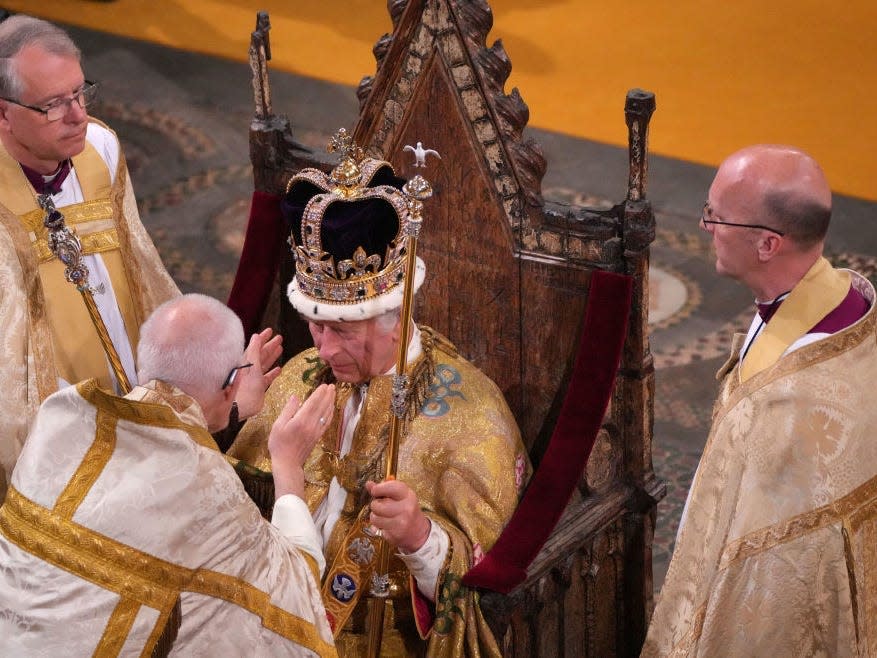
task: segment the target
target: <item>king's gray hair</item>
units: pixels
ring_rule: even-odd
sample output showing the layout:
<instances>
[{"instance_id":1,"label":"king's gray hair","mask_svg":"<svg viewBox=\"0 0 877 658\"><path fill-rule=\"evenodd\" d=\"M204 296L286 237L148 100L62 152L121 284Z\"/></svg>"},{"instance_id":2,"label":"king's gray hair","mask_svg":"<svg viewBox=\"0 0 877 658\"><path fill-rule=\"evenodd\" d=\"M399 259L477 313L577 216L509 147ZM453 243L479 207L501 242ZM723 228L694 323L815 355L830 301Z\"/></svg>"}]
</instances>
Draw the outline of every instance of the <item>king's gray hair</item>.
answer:
<instances>
[{"instance_id":1,"label":"king's gray hair","mask_svg":"<svg viewBox=\"0 0 877 658\"><path fill-rule=\"evenodd\" d=\"M382 334L386 334L392 331L400 320L401 314L401 308L397 308L391 309L375 317L375 328Z\"/></svg>"}]
</instances>

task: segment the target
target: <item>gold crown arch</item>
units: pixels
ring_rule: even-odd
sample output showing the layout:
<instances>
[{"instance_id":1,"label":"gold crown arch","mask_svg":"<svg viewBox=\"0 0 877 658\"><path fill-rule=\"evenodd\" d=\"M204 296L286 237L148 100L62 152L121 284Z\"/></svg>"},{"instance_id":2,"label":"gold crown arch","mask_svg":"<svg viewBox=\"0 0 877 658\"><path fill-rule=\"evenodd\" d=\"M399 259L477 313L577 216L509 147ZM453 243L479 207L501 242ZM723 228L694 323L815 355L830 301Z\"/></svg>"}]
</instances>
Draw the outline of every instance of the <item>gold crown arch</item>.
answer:
<instances>
[{"instance_id":1,"label":"gold crown arch","mask_svg":"<svg viewBox=\"0 0 877 658\"><path fill-rule=\"evenodd\" d=\"M295 260L297 286L302 293L317 300L332 304L356 304L373 299L390 291L404 281L408 239L409 203L404 194L389 184L369 188L368 184L379 170L386 167L394 171L388 162L364 156L363 150L352 142L344 128L331 138L327 151L341 151L341 159L329 175L317 169L305 169L291 179L286 192L297 182L307 181L323 191L309 200L304 210L301 222L302 245L296 245L290 236ZM360 245L355 249L352 258L336 262L334 257L323 249L321 228L325 213L331 205L340 201L353 201L375 199L389 203L400 222L396 238L389 243L383 258L377 254L368 254Z\"/></svg>"}]
</instances>

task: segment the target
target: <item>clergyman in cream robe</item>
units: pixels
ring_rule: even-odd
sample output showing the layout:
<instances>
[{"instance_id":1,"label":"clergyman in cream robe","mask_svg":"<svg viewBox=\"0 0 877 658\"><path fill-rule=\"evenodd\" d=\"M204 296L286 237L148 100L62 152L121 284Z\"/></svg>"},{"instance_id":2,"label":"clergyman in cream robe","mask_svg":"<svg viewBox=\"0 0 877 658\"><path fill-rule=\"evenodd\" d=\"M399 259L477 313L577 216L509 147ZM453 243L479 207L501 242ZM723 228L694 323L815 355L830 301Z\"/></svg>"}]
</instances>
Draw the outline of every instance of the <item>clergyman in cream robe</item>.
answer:
<instances>
[{"instance_id":1,"label":"clergyman in cream robe","mask_svg":"<svg viewBox=\"0 0 877 658\"><path fill-rule=\"evenodd\" d=\"M170 384L153 381L137 387L125 398L109 395L90 381L59 390L42 407L14 472L7 498L0 510L0 656L166 655L167 651L179 656L335 656L335 651L317 583L322 563L318 540L303 500L289 493L277 501L272 524L264 520L208 433L200 406Z\"/></svg>"},{"instance_id":2,"label":"clergyman in cream robe","mask_svg":"<svg viewBox=\"0 0 877 658\"><path fill-rule=\"evenodd\" d=\"M113 384L106 358L78 291L63 278L63 267L49 251L36 194L17 162L0 145L0 349L0 377L6 386L0 405L0 502L27 433L28 426L41 402L62 385L94 377L107 387ZM179 293L140 220L123 153L115 133L94 119L88 125L85 150L73 159L73 168L53 200L80 237L93 288L103 284L104 292L93 296L132 384L136 382L134 357L139 326L156 306Z\"/></svg>"},{"instance_id":3,"label":"clergyman in cream robe","mask_svg":"<svg viewBox=\"0 0 877 658\"><path fill-rule=\"evenodd\" d=\"M694 483L669 569L647 636L642 656L877 656L877 411L872 390L877 378L877 312L874 287L860 275L851 272L852 283L872 305L866 315L848 328L787 353L774 363L745 379L737 359L743 335L736 339L731 358L719 373L724 380L713 414L713 424Z\"/></svg>"}]
</instances>

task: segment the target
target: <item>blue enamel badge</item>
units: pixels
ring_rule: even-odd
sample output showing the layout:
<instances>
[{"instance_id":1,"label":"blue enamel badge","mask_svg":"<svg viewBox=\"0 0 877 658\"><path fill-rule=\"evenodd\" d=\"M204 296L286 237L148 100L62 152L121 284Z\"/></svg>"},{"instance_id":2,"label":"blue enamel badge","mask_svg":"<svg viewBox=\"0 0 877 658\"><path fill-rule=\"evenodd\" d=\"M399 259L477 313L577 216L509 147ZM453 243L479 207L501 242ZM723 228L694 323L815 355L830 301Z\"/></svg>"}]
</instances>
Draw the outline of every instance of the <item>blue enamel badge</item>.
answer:
<instances>
[{"instance_id":1,"label":"blue enamel badge","mask_svg":"<svg viewBox=\"0 0 877 658\"><path fill-rule=\"evenodd\" d=\"M348 575L344 573L338 573L333 579L331 588L333 596L338 600L345 603L351 600L355 595L357 587L353 579Z\"/></svg>"}]
</instances>

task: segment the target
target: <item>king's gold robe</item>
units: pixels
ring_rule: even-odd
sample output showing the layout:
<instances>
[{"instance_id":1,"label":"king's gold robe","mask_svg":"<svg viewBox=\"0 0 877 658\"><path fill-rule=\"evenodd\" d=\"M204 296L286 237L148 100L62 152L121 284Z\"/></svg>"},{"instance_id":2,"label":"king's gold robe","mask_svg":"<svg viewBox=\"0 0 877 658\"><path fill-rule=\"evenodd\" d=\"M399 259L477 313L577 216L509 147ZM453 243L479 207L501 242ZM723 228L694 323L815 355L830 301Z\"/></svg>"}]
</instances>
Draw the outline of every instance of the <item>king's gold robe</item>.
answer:
<instances>
[{"instance_id":1,"label":"king's gold robe","mask_svg":"<svg viewBox=\"0 0 877 658\"><path fill-rule=\"evenodd\" d=\"M264 520L208 432L202 411L194 400L168 384L152 381L121 398L105 393L92 380L55 392L41 407L14 472L6 501L0 509L0 656L79 656L164 655L169 648L178 656L336 656L319 591L317 561L296 540L297 528L276 520L276 526Z\"/></svg>"},{"instance_id":2,"label":"king's gold robe","mask_svg":"<svg viewBox=\"0 0 877 658\"><path fill-rule=\"evenodd\" d=\"M848 328L785 355L747 379L741 376L737 355L742 341L736 339L731 358L720 372L724 379L713 414L712 428L691 491L685 517L642 653L646 656L877 656L877 408L871 388L877 380L877 313L874 288L862 277L852 272L852 282L872 305L866 316Z\"/></svg>"},{"instance_id":3,"label":"king's gold robe","mask_svg":"<svg viewBox=\"0 0 877 658\"><path fill-rule=\"evenodd\" d=\"M49 251L36 194L18 164L0 144L0 337L0 375L6 390L0 401L0 502L27 433L28 426L41 402L57 389L60 376L70 383L94 377L106 387L110 382L106 358L78 290L64 279L63 267ZM113 176L109 173L105 154L88 141L82 154L73 158L74 169L64 184L65 196L72 185L81 190L82 202L60 207L82 241L84 254L99 254L107 268L131 348L135 349L140 325L157 305L179 294L141 222L125 161L114 134L94 119L89 127L89 138L110 145L119 157Z\"/></svg>"},{"instance_id":4,"label":"king's gold robe","mask_svg":"<svg viewBox=\"0 0 877 658\"><path fill-rule=\"evenodd\" d=\"M515 421L498 387L456 351L450 343L424 326L420 328L424 354L411 366L413 418L406 422L399 450L398 477L413 489L425 514L449 534L451 548L440 572L434 594L435 607L425 601L401 560L391 562L391 613L397 628L385 631L382 656L499 656L498 646L482 616L477 593L463 586L460 578L494 543L515 508L531 468ZM390 423L391 375L371 378L349 457L337 459L342 413L354 389L347 385L338 385L334 417L305 466L307 503L314 513L326 497L332 477L337 477L347 492L347 503L324 549L329 568L323 582L323 597L335 629L339 654L351 657L365 655L365 605L369 583L369 566L356 576L356 563L376 545L356 527L367 518L365 480L381 481L384 471L384 452ZM228 454L262 470L271 468L266 446L269 428L291 394L304 399L329 373L313 348L290 360L268 392L264 411L247 423ZM348 605L343 599L355 594L358 598Z\"/></svg>"}]
</instances>

